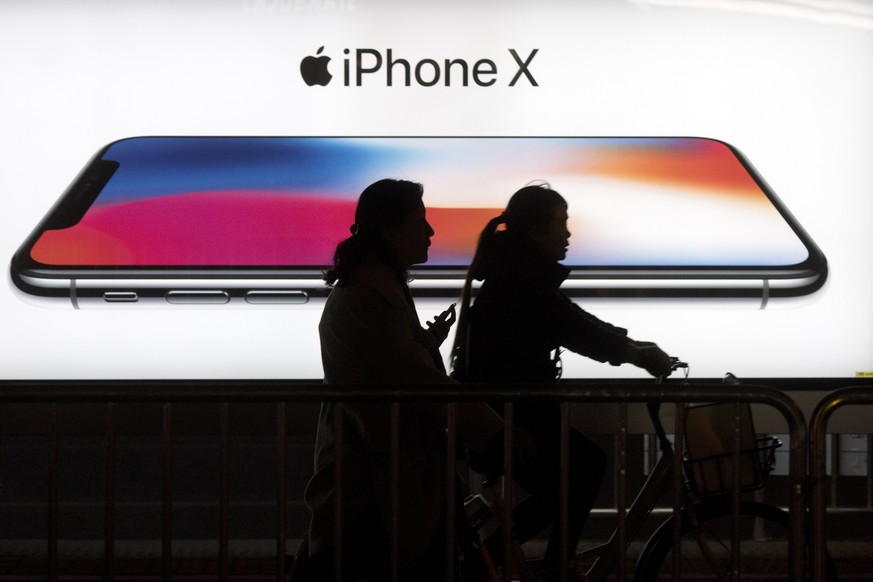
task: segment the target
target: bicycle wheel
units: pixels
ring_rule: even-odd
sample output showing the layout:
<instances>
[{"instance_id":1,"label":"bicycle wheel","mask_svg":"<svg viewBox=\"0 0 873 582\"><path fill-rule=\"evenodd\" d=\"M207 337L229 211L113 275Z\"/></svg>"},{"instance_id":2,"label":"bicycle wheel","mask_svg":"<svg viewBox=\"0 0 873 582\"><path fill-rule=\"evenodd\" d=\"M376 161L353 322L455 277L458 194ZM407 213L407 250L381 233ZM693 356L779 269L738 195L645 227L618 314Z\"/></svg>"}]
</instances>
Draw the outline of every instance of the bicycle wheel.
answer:
<instances>
[{"instance_id":1,"label":"bicycle wheel","mask_svg":"<svg viewBox=\"0 0 873 582\"><path fill-rule=\"evenodd\" d=\"M788 581L790 576L788 552L788 513L776 507L762 503L743 501L740 510L740 562L738 569L742 581ZM680 555L680 570L682 582L701 580L732 580L731 543L732 504L730 498L723 497L704 500L696 505L700 528L696 534L687 519L683 519ZM655 582L661 580L670 580L673 572L673 517L663 523L648 541L638 560L635 578L636 582ZM836 571L828 555L828 581L837 582ZM697 537L702 534L709 556L705 556Z\"/></svg>"}]
</instances>

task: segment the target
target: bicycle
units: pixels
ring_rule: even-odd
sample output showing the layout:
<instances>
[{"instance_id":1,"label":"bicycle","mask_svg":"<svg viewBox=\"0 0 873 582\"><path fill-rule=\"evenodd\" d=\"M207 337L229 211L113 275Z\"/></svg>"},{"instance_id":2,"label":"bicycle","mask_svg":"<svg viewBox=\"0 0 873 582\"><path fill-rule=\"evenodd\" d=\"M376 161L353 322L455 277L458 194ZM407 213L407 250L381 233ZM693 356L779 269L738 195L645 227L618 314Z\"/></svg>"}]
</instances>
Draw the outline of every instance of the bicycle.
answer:
<instances>
[{"instance_id":1,"label":"bicycle","mask_svg":"<svg viewBox=\"0 0 873 582\"><path fill-rule=\"evenodd\" d=\"M755 438L749 403L685 406L686 415L699 407L721 407L732 420L739 417L741 434L753 442L741 445L738 464L731 444L710 454L694 455L685 450L682 459L684 477L679 487L680 498L674 505L678 512L663 521L645 543L638 557L634 574L634 582L654 582L661 579L750 580L788 580L787 554L775 551L787 549L789 516L786 511L776 506L756 501L741 500L735 512L733 491L735 483L739 482L741 493L762 489L775 465L775 449L783 444L773 436ZM674 448L659 417L660 403L647 403L647 409L654 427L661 454L638 494L626 510L621 535L618 526L607 541L575 554L576 563L589 564L581 576L592 582L604 581L617 569L623 552L638 535L662 496L674 489ZM836 582L838 578L831 557L827 556L828 581ZM532 580L524 565L515 563L520 581ZM686 416L686 428L693 428L686 441L699 440L702 435L693 433L695 422L689 423ZM684 368L687 379L688 365L673 357L673 371ZM673 550L678 528L680 543L677 553ZM756 552L763 543L767 544L766 553ZM737 477L733 472L734 466L739 469ZM682 558L674 562L674 553Z\"/></svg>"}]
</instances>

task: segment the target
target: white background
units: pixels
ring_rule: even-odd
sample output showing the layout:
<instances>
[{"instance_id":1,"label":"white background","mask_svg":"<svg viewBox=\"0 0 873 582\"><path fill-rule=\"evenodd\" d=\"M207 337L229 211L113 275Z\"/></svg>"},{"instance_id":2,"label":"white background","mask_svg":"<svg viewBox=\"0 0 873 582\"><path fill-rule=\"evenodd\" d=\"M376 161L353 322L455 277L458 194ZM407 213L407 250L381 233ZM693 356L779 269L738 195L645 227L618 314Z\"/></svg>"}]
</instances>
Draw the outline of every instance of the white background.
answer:
<instances>
[{"instance_id":1,"label":"white background","mask_svg":"<svg viewBox=\"0 0 873 582\"><path fill-rule=\"evenodd\" d=\"M873 370L873 89L873 7L870 2L684 1L613 1L391 2L375 0L229 0L210 2L82 1L74 2L0 2L0 256L7 265L13 253L93 153L107 142L134 135L627 135L705 136L725 140L744 152L826 254L831 268L827 287L799 306L762 310L707 307L607 309L589 305L593 312L691 362L694 377L719 377L728 370L745 377L850 377ZM23 302L8 285L0 286L0 378L320 378L316 308L258 310L184 309L89 311L42 308ZM499 68L493 87L386 87L384 75L366 76L363 88L341 85L343 48L393 49L395 59L493 59ZM328 87L307 87L299 77L299 61L324 45L335 79ZM566 357L568 376L639 377L637 370ZM506 86L516 69L509 48L524 56L539 48L530 68L540 86L532 87L523 77L514 88ZM423 319L441 311L444 305L418 302Z\"/></svg>"}]
</instances>

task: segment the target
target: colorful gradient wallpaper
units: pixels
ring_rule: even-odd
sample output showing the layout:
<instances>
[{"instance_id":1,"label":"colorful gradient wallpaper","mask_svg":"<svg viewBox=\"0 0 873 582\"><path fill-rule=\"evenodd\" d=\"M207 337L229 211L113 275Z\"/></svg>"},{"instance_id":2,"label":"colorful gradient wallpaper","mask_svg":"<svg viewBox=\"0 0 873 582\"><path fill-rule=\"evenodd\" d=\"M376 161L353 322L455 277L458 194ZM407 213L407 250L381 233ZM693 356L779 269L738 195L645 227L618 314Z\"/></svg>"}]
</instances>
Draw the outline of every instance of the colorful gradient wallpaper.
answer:
<instances>
[{"instance_id":1,"label":"colorful gradient wallpaper","mask_svg":"<svg viewBox=\"0 0 873 582\"><path fill-rule=\"evenodd\" d=\"M468 265L482 226L499 213L514 190L536 180L546 181L568 200L572 238L567 264L577 266L725 266L766 266L799 264L808 257L806 248L747 169L727 145L714 140L687 138L240 138L153 137L123 140L109 146L101 158L121 164L85 216L72 227L44 232L32 249L31 257L41 264L79 266L321 266L329 263L336 244L348 235L358 194L367 184L387 176L423 182L429 219L435 231L428 266Z\"/></svg>"}]
</instances>

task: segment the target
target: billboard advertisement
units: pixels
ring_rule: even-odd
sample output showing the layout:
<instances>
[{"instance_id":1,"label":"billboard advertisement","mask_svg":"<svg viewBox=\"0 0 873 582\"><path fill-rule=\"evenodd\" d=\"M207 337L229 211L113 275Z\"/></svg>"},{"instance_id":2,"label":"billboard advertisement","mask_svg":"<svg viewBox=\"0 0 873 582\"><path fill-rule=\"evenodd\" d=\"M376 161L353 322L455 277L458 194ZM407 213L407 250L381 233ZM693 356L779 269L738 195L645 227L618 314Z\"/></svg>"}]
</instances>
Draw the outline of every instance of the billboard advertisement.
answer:
<instances>
[{"instance_id":1,"label":"billboard advertisement","mask_svg":"<svg viewBox=\"0 0 873 582\"><path fill-rule=\"evenodd\" d=\"M690 363L694 377L717 378L729 370L741 377L847 379L873 377L873 195L873 10L867 2L816 3L787 1L698 2L683 0L398 3L385 0L227 0L187 3L83 1L0 4L0 249L7 281L0 289L0 379L321 378L317 326L326 290L319 276L336 243L347 235L358 193L383 176L420 181L435 234L428 264L415 269L412 285L422 322L454 303L479 231L518 187L546 181L569 201L571 275L564 288L583 308ZM614 367L564 353L564 378L643 378L645 373L629 365Z\"/></svg>"}]
</instances>

